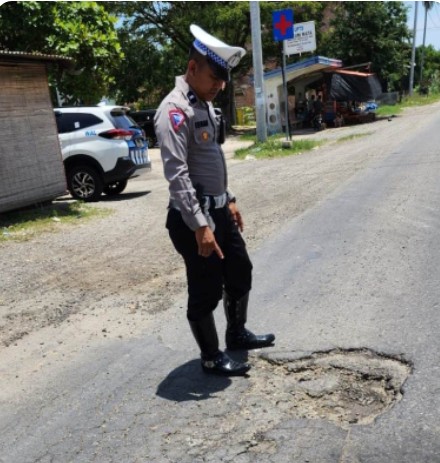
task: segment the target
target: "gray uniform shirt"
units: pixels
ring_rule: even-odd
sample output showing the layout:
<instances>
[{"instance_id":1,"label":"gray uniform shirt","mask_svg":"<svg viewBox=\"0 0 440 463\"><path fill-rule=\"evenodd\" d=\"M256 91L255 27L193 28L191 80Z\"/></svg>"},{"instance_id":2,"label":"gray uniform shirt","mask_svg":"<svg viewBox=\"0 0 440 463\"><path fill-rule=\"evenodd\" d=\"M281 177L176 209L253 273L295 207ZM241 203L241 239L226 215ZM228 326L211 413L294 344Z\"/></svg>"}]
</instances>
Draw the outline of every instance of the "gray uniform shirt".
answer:
<instances>
[{"instance_id":1,"label":"gray uniform shirt","mask_svg":"<svg viewBox=\"0 0 440 463\"><path fill-rule=\"evenodd\" d=\"M212 103L199 100L182 75L178 76L176 82L175 87L161 103L156 113L155 120L155 128L161 151L165 177L169 183L170 197L173 203L181 212L183 219L190 229L194 231L199 227L208 225L207 219L204 215L197 197L201 195L209 195L216 196L228 192L228 197L232 199L232 194L227 191L227 174L225 158L221 145L217 142L220 128Z\"/></svg>"}]
</instances>

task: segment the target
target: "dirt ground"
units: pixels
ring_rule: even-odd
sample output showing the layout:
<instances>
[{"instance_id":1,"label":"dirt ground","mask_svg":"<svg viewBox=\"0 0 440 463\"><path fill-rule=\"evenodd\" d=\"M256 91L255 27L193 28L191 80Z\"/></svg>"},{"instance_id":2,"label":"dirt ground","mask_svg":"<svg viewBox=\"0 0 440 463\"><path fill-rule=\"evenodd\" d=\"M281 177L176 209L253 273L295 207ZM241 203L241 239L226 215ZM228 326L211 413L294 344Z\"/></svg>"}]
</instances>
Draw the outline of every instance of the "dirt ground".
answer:
<instances>
[{"instance_id":1,"label":"dirt ground","mask_svg":"<svg viewBox=\"0 0 440 463\"><path fill-rule=\"evenodd\" d=\"M25 242L4 242L0 245L0 351L25 343L32 336L42 344L52 342L83 346L94 338L135 336L144 330L152 318L161 316L175 301L182 300L183 311L186 290L184 268L181 260L172 247L164 227L168 194L168 187L163 177L159 151L154 149L150 151L154 169L130 181L127 190L116 199L105 198L93 207L111 209L110 216L70 225L57 222L57 231L41 235ZM251 253L264 243L266 238L280 230L284 224L311 208L380 155L384 146L391 147L423 122L424 115L429 114L429 107L422 107L406 112L401 116L368 124L324 130L318 133L311 131L295 132L293 139L316 138L327 140L320 148L295 156L262 161L250 160L239 161L232 159L233 150L242 145L236 138L228 138L225 147L229 169L229 182L245 221L244 235ZM55 201L60 207L73 199L67 196ZM55 334L63 328L62 338Z\"/></svg>"}]
</instances>

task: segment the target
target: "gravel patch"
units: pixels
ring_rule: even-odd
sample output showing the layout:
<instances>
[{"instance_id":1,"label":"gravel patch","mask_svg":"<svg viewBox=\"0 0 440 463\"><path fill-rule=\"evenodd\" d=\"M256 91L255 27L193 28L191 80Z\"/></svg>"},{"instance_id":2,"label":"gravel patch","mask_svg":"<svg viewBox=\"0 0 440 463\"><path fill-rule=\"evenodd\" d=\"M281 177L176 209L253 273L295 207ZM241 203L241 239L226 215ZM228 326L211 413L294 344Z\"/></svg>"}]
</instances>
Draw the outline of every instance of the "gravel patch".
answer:
<instances>
[{"instance_id":1,"label":"gravel patch","mask_svg":"<svg viewBox=\"0 0 440 463\"><path fill-rule=\"evenodd\" d=\"M159 316L178 300L185 300L186 287L183 263L171 244L164 226L168 199L168 187L163 177L160 156L157 149L151 149L153 170L131 180L126 191L117 198L105 198L93 207L111 209L109 216L69 225L59 221L57 231L38 236L27 242L4 242L0 244L0 350L5 348L48 326L56 327L68 323L75 317L93 320L100 335L124 337L140 333L152 318ZM385 152L391 150L421 124L430 111L429 107L419 107L390 120L386 119L363 125L324 130L318 133L310 131L295 132L292 140L311 138L326 140L320 148L295 156L280 159L239 161L232 158L234 150L249 143L230 136L225 145L229 168L230 186L236 195L245 223L244 235L251 254L262 245L269 236L279 231L286 223L314 206ZM70 196L58 198L58 202L72 202ZM79 332L77 342L82 342Z\"/></svg>"}]
</instances>

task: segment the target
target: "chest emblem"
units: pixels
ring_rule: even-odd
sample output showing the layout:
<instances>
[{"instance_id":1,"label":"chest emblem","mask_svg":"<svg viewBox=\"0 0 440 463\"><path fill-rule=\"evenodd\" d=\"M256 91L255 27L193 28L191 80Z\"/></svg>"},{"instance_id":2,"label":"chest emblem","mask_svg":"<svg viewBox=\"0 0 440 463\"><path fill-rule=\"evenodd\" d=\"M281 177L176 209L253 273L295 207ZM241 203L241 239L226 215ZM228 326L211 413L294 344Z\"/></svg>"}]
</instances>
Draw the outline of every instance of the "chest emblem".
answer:
<instances>
[{"instance_id":1,"label":"chest emblem","mask_svg":"<svg viewBox=\"0 0 440 463\"><path fill-rule=\"evenodd\" d=\"M175 132L178 132L181 126L182 126L185 121L185 115L182 110L178 109L173 109L169 111L169 117Z\"/></svg>"},{"instance_id":2,"label":"chest emblem","mask_svg":"<svg viewBox=\"0 0 440 463\"><path fill-rule=\"evenodd\" d=\"M208 141L209 139L209 133L205 131L203 131L202 134L202 140L204 141Z\"/></svg>"}]
</instances>

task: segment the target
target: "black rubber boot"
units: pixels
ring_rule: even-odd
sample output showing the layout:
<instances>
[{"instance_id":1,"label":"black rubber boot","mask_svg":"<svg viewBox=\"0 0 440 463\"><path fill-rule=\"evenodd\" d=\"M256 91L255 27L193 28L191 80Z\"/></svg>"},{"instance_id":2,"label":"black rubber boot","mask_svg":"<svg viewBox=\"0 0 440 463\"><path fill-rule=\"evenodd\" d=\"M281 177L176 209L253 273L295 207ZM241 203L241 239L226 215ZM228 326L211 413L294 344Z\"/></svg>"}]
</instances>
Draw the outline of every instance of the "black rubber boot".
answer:
<instances>
[{"instance_id":1,"label":"black rubber boot","mask_svg":"<svg viewBox=\"0 0 440 463\"><path fill-rule=\"evenodd\" d=\"M190 326L195 339L201 351L201 362L203 370L207 373L225 376L243 376L249 371L250 365L238 362L232 359L226 354L219 350L219 343L213 313L210 313L207 317L197 321L189 321Z\"/></svg>"},{"instance_id":2,"label":"black rubber boot","mask_svg":"<svg viewBox=\"0 0 440 463\"><path fill-rule=\"evenodd\" d=\"M256 335L245 328L245 326L247 319L247 311L249 296L249 292L239 300L232 299L224 292L223 302L227 321L226 340L226 345L229 350L250 349L256 349L273 345L275 338L273 334Z\"/></svg>"}]
</instances>

